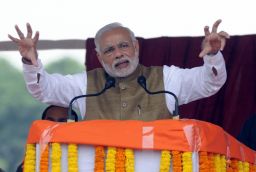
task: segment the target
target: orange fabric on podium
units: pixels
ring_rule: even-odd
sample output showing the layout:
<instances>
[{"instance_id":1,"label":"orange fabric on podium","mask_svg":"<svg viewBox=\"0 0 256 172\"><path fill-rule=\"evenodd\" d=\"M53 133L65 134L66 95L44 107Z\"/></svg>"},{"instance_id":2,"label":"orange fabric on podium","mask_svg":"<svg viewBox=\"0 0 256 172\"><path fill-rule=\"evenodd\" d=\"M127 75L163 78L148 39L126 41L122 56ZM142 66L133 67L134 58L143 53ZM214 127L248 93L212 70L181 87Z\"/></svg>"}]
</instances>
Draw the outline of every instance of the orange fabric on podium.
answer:
<instances>
[{"instance_id":1,"label":"orange fabric on podium","mask_svg":"<svg viewBox=\"0 0 256 172\"><path fill-rule=\"evenodd\" d=\"M227 151L231 158L235 158L249 162L254 164L255 158L255 152L240 143L234 138L228 134L220 127L210 123L196 120L158 120L149 122L130 120L123 121L115 120L97 120L68 123L59 123L43 120L38 120L33 123L29 133L27 143L46 143L50 142L67 143L108 146L123 147L135 149L173 150L186 151L205 151L227 155ZM241 156L241 150L245 153Z\"/></svg>"}]
</instances>

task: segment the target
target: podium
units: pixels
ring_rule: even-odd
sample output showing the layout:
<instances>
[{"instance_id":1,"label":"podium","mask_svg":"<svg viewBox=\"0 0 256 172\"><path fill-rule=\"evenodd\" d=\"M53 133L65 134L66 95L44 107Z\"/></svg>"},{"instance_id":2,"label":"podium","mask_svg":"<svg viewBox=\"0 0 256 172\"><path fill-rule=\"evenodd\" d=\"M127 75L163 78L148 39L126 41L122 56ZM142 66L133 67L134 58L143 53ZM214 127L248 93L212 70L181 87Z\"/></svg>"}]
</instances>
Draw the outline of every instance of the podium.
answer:
<instances>
[{"instance_id":1,"label":"podium","mask_svg":"<svg viewBox=\"0 0 256 172\"><path fill-rule=\"evenodd\" d=\"M142 172L165 172L169 171L178 172L208 172L212 171L221 172L231 172L235 171L256 172L256 152L239 142L220 127L210 123L197 120L184 119L178 120L159 120L147 122L143 121L128 120L124 121L114 120L97 120L67 123L58 123L42 120L34 121L30 129L27 140L26 151L24 161L24 172L45 171L50 171L57 172L62 171L74 172L79 171L84 172L90 171L105 172L103 171L131 172L135 171Z\"/></svg>"}]
</instances>

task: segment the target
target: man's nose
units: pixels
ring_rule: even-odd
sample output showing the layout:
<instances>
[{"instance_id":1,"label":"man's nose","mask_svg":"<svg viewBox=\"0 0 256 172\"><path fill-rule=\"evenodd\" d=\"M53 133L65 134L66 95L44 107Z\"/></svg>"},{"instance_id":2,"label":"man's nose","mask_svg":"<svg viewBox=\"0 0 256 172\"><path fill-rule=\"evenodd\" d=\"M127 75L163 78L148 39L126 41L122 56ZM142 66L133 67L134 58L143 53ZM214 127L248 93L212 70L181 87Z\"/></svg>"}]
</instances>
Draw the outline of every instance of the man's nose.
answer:
<instances>
[{"instance_id":1,"label":"man's nose","mask_svg":"<svg viewBox=\"0 0 256 172\"><path fill-rule=\"evenodd\" d=\"M119 59L123 57L123 55L122 51L118 48L116 48L114 52L114 55L115 59Z\"/></svg>"}]
</instances>

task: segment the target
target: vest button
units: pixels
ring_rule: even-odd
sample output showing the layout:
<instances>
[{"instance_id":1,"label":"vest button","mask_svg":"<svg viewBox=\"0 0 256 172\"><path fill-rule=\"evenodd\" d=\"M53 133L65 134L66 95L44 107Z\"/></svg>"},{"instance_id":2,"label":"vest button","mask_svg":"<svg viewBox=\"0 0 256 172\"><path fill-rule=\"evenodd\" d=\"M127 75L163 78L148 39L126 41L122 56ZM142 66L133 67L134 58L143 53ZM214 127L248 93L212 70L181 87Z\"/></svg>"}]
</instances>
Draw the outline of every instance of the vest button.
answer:
<instances>
[{"instance_id":1,"label":"vest button","mask_svg":"<svg viewBox=\"0 0 256 172\"><path fill-rule=\"evenodd\" d=\"M126 88L125 84L121 83L119 83L119 86L121 90L125 90Z\"/></svg>"},{"instance_id":2,"label":"vest button","mask_svg":"<svg viewBox=\"0 0 256 172\"><path fill-rule=\"evenodd\" d=\"M122 105L123 108L127 107L127 103L125 102L123 102Z\"/></svg>"}]
</instances>

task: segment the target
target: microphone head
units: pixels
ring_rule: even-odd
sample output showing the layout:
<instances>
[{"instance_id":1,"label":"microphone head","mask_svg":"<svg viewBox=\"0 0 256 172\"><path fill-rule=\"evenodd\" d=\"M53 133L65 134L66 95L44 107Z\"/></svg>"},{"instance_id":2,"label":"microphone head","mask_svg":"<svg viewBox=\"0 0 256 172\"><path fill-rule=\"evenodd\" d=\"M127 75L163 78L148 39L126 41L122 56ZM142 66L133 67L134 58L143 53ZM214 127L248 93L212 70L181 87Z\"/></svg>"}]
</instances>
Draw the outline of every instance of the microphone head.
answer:
<instances>
[{"instance_id":1,"label":"microphone head","mask_svg":"<svg viewBox=\"0 0 256 172\"><path fill-rule=\"evenodd\" d=\"M114 78L109 76L110 77L107 77L105 85L105 89L108 89L112 87L115 87L115 79Z\"/></svg>"},{"instance_id":2,"label":"microphone head","mask_svg":"<svg viewBox=\"0 0 256 172\"><path fill-rule=\"evenodd\" d=\"M139 84L140 85L144 88L146 88L146 78L142 75L138 77L137 81Z\"/></svg>"}]
</instances>

